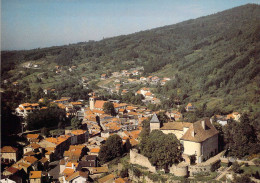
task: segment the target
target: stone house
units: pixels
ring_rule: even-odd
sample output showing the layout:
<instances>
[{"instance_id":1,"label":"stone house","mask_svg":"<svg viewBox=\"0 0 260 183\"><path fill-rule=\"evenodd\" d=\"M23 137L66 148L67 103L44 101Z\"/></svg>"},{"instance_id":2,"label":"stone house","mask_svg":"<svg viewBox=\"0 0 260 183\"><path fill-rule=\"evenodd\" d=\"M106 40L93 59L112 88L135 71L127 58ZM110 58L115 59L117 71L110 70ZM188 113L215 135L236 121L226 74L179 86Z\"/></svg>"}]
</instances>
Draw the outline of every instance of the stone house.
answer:
<instances>
[{"instance_id":1,"label":"stone house","mask_svg":"<svg viewBox=\"0 0 260 183\"><path fill-rule=\"evenodd\" d=\"M5 146L1 148L1 161L6 162L17 162L18 160L19 153L18 148L17 148L10 146Z\"/></svg>"},{"instance_id":2,"label":"stone house","mask_svg":"<svg viewBox=\"0 0 260 183\"><path fill-rule=\"evenodd\" d=\"M155 113L150 122L150 131L157 129L161 131L166 134L172 133L176 135L176 136L180 141L184 148L183 155L192 156L196 156L196 163L200 163L210 158L218 153L218 132L215 127L211 123L209 117L194 123L182 122L170 122L161 124Z\"/></svg>"}]
</instances>

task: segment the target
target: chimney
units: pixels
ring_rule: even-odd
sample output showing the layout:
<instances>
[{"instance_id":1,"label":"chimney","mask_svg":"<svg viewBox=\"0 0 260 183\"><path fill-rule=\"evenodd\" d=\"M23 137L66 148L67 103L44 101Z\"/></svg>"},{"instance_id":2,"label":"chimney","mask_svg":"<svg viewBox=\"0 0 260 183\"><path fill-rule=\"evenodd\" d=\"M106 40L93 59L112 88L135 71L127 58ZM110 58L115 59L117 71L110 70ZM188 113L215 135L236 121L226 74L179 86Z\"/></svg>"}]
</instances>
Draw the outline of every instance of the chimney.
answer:
<instances>
[{"instance_id":1,"label":"chimney","mask_svg":"<svg viewBox=\"0 0 260 183\"><path fill-rule=\"evenodd\" d=\"M206 126L205 128L205 120L202 120L201 123L203 129L205 130Z\"/></svg>"},{"instance_id":2,"label":"chimney","mask_svg":"<svg viewBox=\"0 0 260 183\"><path fill-rule=\"evenodd\" d=\"M191 133L192 137L196 136L195 135L194 129Z\"/></svg>"}]
</instances>

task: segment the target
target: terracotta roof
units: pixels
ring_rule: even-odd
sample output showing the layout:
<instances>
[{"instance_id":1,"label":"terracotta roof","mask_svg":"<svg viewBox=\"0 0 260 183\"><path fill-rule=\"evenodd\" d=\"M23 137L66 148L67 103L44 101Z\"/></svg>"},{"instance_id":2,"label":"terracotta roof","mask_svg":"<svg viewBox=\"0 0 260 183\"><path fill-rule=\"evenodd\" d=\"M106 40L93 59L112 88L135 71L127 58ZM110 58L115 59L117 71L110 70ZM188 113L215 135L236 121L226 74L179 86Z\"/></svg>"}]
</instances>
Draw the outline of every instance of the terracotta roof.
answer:
<instances>
[{"instance_id":1,"label":"terracotta roof","mask_svg":"<svg viewBox=\"0 0 260 183\"><path fill-rule=\"evenodd\" d=\"M122 178L121 177L116 179L113 181L116 183L126 183L128 181L126 181Z\"/></svg>"},{"instance_id":2,"label":"terracotta roof","mask_svg":"<svg viewBox=\"0 0 260 183\"><path fill-rule=\"evenodd\" d=\"M75 167L77 167L79 163L68 162L66 165L66 167L72 167L72 163Z\"/></svg>"},{"instance_id":3,"label":"terracotta roof","mask_svg":"<svg viewBox=\"0 0 260 183\"><path fill-rule=\"evenodd\" d=\"M25 157L24 159L27 163L28 162L32 164L36 162L37 161L38 161L35 157L31 156L27 156L29 157Z\"/></svg>"},{"instance_id":4,"label":"terracotta roof","mask_svg":"<svg viewBox=\"0 0 260 183\"><path fill-rule=\"evenodd\" d=\"M69 182L78 177L81 177L88 178L88 172L87 172L78 171L74 173L65 179Z\"/></svg>"},{"instance_id":5,"label":"terracotta roof","mask_svg":"<svg viewBox=\"0 0 260 183\"><path fill-rule=\"evenodd\" d=\"M25 147L30 147L34 149L40 148L41 146L40 145L35 143L32 143L28 145Z\"/></svg>"},{"instance_id":6,"label":"terracotta roof","mask_svg":"<svg viewBox=\"0 0 260 183\"><path fill-rule=\"evenodd\" d=\"M40 163L44 163L48 161L49 160L45 157L44 157L38 161L42 162Z\"/></svg>"},{"instance_id":7,"label":"terracotta roof","mask_svg":"<svg viewBox=\"0 0 260 183\"><path fill-rule=\"evenodd\" d=\"M95 108L103 108L104 103L108 102L106 101L100 100L96 100L95 104Z\"/></svg>"},{"instance_id":8,"label":"terracotta roof","mask_svg":"<svg viewBox=\"0 0 260 183\"><path fill-rule=\"evenodd\" d=\"M82 105L82 102L71 102L72 105Z\"/></svg>"},{"instance_id":9,"label":"terracotta roof","mask_svg":"<svg viewBox=\"0 0 260 183\"><path fill-rule=\"evenodd\" d=\"M167 123L163 123L163 126L159 129L164 130L180 130L182 131L184 127L189 128L192 124L193 123L185 122L171 122Z\"/></svg>"},{"instance_id":10,"label":"terracotta roof","mask_svg":"<svg viewBox=\"0 0 260 183\"><path fill-rule=\"evenodd\" d=\"M109 172L108 171L108 167L106 166L102 167L93 167L92 169L94 174L103 173Z\"/></svg>"},{"instance_id":11,"label":"terracotta roof","mask_svg":"<svg viewBox=\"0 0 260 183\"><path fill-rule=\"evenodd\" d=\"M110 174L106 176L99 179L98 180L99 183L104 183L109 180L113 179L116 177L112 174Z\"/></svg>"},{"instance_id":12,"label":"terracotta roof","mask_svg":"<svg viewBox=\"0 0 260 183\"><path fill-rule=\"evenodd\" d=\"M26 110L32 110L32 108L31 107L27 107L27 108L24 109Z\"/></svg>"},{"instance_id":13,"label":"terracotta roof","mask_svg":"<svg viewBox=\"0 0 260 183\"><path fill-rule=\"evenodd\" d=\"M145 95L147 96L151 96L153 94L151 92L147 92Z\"/></svg>"},{"instance_id":14,"label":"terracotta roof","mask_svg":"<svg viewBox=\"0 0 260 183\"><path fill-rule=\"evenodd\" d=\"M96 113L104 114L106 112L103 111L94 109L93 112Z\"/></svg>"},{"instance_id":15,"label":"terracotta roof","mask_svg":"<svg viewBox=\"0 0 260 183\"><path fill-rule=\"evenodd\" d=\"M134 139L130 139L130 144L133 146L137 145L138 143L139 142Z\"/></svg>"},{"instance_id":16,"label":"terracotta roof","mask_svg":"<svg viewBox=\"0 0 260 183\"><path fill-rule=\"evenodd\" d=\"M181 137L181 141L182 140L197 142L202 142L215 135L219 133L218 132L214 126L211 123L209 119L210 118L204 118L206 119L202 120L196 122L191 125L190 126L186 133ZM202 126L202 125L202 121L205 121L205 131ZM194 137L193 135L194 132Z\"/></svg>"},{"instance_id":17,"label":"terracotta roof","mask_svg":"<svg viewBox=\"0 0 260 183\"><path fill-rule=\"evenodd\" d=\"M64 175L69 176L73 174L74 172L74 170L70 168L65 168L63 172L61 173Z\"/></svg>"},{"instance_id":18,"label":"terracotta roof","mask_svg":"<svg viewBox=\"0 0 260 183\"><path fill-rule=\"evenodd\" d=\"M35 179L43 177L42 176L42 171L30 171L29 179L30 178L31 179Z\"/></svg>"},{"instance_id":19,"label":"terracotta roof","mask_svg":"<svg viewBox=\"0 0 260 183\"><path fill-rule=\"evenodd\" d=\"M37 153L32 152L34 151L30 151L26 153L22 156L33 156Z\"/></svg>"},{"instance_id":20,"label":"terracotta roof","mask_svg":"<svg viewBox=\"0 0 260 183\"><path fill-rule=\"evenodd\" d=\"M18 151L18 148L13 147L9 146L5 146L1 148L1 153L14 153Z\"/></svg>"},{"instance_id":21,"label":"terracotta roof","mask_svg":"<svg viewBox=\"0 0 260 183\"><path fill-rule=\"evenodd\" d=\"M23 111L25 110L21 107L17 107L22 111Z\"/></svg>"},{"instance_id":22,"label":"terracotta roof","mask_svg":"<svg viewBox=\"0 0 260 183\"><path fill-rule=\"evenodd\" d=\"M18 170L19 172L19 169L12 167L10 167L5 170L13 174L17 172Z\"/></svg>"},{"instance_id":23,"label":"terracotta roof","mask_svg":"<svg viewBox=\"0 0 260 183\"><path fill-rule=\"evenodd\" d=\"M100 149L101 148L94 148L89 151L92 153L99 153Z\"/></svg>"},{"instance_id":24,"label":"terracotta roof","mask_svg":"<svg viewBox=\"0 0 260 183\"><path fill-rule=\"evenodd\" d=\"M191 107L193 105L190 103L188 103L186 107Z\"/></svg>"},{"instance_id":25,"label":"terracotta roof","mask_svg":"<svg viewBox=\"0 0 260 183\"><path fill-rule=\"evenodd\" d=\"M80 135L85 133L87 131L83 130L79 130L81 129L77 130L72 130L71 133L75 135Z\"/></svg>"}]
</instances>

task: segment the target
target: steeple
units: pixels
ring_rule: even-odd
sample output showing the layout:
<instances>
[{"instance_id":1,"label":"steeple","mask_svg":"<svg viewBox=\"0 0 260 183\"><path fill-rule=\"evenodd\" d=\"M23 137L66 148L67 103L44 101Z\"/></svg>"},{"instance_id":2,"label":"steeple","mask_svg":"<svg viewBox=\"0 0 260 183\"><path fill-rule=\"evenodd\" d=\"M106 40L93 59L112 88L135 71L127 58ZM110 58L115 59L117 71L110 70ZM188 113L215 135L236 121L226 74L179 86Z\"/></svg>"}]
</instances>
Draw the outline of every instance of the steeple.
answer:
<instances>
[{"instance_id":1,"label":"steeple","mask_svg":"<svg viewBox=\"0 0 260 183\"><path fill-rule=\"evenodd\" d=\"M152 119L151 118L150 123L160 123L160 122L156 114L154 112Z\"/></svg>"},{"instance_id":2,"label":"steeple","mask_svg":"<svg viewBox=\"0 0 260 183\"><path fill-rule=\"evenodd\" d=\"M161 125L159 120L156 114L154 112L154 114L151 120L150 121L150 131L158 129L156 130L159 130L161 126Z\"/></svg>"}]
</instances>

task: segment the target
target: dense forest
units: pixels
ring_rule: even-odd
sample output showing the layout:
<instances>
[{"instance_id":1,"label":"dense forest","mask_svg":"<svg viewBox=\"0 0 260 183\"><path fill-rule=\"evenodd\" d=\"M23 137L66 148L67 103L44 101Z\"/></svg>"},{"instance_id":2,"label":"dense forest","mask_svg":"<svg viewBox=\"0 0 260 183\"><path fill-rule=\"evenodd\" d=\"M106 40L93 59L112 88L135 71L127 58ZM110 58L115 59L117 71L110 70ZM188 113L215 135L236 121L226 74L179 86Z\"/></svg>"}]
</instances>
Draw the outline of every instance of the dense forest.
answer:
<instances>
[{"instance_id":1,"label":"dense forest","mask_svg":"<svg viewBox=\"0 0 260 183\"><path fill-rule=\"evenodd\" d=\"M84 89L76 84L84 75L91 80L99 78L101 73L109 73L139 66L144 66L144 76L152 75L169 77L174 78L164 86L156 86L155 92L165 105L176 98L180 99L184 105L190 102L194 103L198 106L206 105L208 109L222 113L228 113L233 111L244 112L249 112L256 116L260 111L259 107L260 81L260 5L249 4L207 16L190 20L176 24L127 35L104 39L100 41L91 41L61 46L18 51L1 51L1 75L2 81L7 80L5 84L1 82L7 96L6 100L13 101L15 96L22 101L40 91L39 87L44 88L50 87L60 91L58 96L75 95L75 99L80 98L87 99L87 93L91 90L84 90L84 95L79 92ZM55 65L65 68L76 66L75 72L66 72L60 75L55 74ZM40 65L40 69L29 69L21 66L29 62ZM10 86L13 81L20 83L19 87Z\"/></svg>"}]
</instances>

